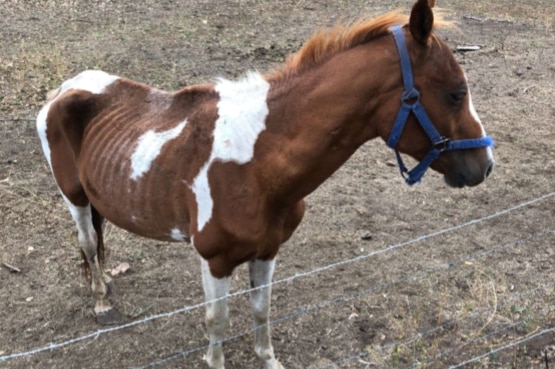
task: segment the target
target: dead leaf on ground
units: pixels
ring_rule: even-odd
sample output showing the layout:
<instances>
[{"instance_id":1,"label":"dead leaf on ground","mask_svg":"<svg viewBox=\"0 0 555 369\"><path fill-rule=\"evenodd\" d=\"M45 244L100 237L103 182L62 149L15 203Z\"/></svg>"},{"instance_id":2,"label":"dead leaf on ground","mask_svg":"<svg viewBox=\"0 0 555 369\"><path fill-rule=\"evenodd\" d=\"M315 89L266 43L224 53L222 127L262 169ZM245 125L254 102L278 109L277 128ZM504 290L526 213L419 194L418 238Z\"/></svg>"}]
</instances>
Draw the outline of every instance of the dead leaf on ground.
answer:
<instances>
[{"instance_id":1,"label":"dead leaf on ground","mask_svg":"<svg viewBox=\"0 0 555 369\"><path fill-rule=\"evenodd\" d=\"M110 273L112 276L116 276L122 274L126 272L130 269L130 265L128 263L124 262L122 263L121 263L115 268L110 271Z\"/></svg>"}]
</instances>

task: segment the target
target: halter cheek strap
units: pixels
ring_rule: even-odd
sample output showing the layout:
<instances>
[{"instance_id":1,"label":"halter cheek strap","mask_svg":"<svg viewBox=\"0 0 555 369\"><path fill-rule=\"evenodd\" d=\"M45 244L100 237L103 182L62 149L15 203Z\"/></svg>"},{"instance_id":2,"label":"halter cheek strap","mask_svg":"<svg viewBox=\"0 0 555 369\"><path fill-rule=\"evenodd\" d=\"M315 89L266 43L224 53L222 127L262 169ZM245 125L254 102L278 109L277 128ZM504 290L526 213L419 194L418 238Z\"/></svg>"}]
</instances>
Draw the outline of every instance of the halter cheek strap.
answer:
<instances>
[{"instance_id":1,"label":"halter cheek strap","mask_svg":"<svg viewBox=\"0 0 555 369\"><path fill-rule=\"evenodd\" d=\"M424 108L420 102L420 92L416 89L414 85L412 68L408 51L402 30L400 26L395 26L391 28L397 47L400 56L402 75L405 90L401 97L402 106L398 114L389 137L386 142L389 147L395 150L398 163L401 173L408 185L412 185L420 181L423 176L434 160L436 160L443 151L480 148L493 146L494 142L490 136L474 139L452 140L439 134L426 113ZM421 162L410 171L406 168L399 153L396 148L411 111L415 116L420 125L432 143L430 150Z\"/></svg>"}]
</instances>

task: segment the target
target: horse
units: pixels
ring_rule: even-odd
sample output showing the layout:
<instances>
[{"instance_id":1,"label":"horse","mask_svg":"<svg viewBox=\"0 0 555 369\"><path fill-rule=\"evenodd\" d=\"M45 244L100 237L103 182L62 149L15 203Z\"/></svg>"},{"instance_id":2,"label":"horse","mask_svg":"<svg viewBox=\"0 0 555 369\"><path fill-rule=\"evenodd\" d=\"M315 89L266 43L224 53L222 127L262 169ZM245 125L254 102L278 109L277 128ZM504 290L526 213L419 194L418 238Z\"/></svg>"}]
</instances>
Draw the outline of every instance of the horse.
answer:
<instances>
[{"instance_id":1,"label":"horse","mask_svg":"<svg viewBox=\"0 0 555 369\"><path fill-rule=\"evenodd\" d=\"M130 232L156 240L192 243L200 256L203 287L207 303L205 323L210 343L205 359L211 368L224 369L223 339L228 318L227 296L234 268L248 262L255 329L255 352L268 369L284 368L275 356L270 336L269 314L272 276L279 247L289 239L305 215L304 198L335 172L363 143L380 136L398 157L400 169L408 184L418 183L429 167L442 174L448 187L476 186L485 180L493 169L492 139L487 135L473 105L466 77L447 45L433 31L449 23L433 16L434 0L417 0L408 16L397 10L372 19L367 18L316 32L295 55L265 74L252 71L236 81L218 79L211 83L189 86L175 92L167 92L101 71L85 71L63 83L48 100L37 116L37 127L46 159L78 230L78 240L95 300L94 313L99 324L115 324L124 318L108 301L112 279L104 271L103 223L105 219ZM409 172L402 162L401 153L413 157L420 163Z\"/></svg>"}]
</instances>

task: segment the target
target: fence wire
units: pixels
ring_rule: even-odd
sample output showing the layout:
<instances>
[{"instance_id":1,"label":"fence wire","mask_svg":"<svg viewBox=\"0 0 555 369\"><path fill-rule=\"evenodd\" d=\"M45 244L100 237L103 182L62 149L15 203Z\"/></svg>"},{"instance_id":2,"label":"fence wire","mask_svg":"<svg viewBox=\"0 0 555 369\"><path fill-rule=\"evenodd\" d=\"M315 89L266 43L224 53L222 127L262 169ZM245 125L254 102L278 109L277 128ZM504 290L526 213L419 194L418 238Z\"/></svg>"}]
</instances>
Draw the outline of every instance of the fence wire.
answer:
<instances>
[{"instance_id":1,"label":"fence wire","mask_svg":"<svg viewBox=\"0 0 555 369\"><path fill-rule=\"evenodd\" d=\"M94 332L68 340L57 343L53 343L27 351L0 356L0 362L33 355L46 351L50 351L90 339L95 339L102 335L128 328L163 318L168 318L174 315L188 312L223 299L230 299L273 285L291 282L295 280L326 271L341 266L354 263L381 254L411 245L451 232L458 230L505 215L509 213L540 202L555 196L555 191L506 209L498 211L492 214L434 232L375 251L352 258L333 263L305 272L294 275L259 287L242 290L221 298L184 307L170 312L153 315L140 320L113 327L100 329ZM411 275L390 283L380 285L376 287L349 295L322 302L311 308L304 308L287 316L269 323L274 324L292 319L338 302L346 301L391 285L414 279L452 266L479 256L475 254L468 257ZM510 244L500 246L496 249L512 247L531 240L536 234L516 241ZM185 356L209 346L204 346L172 355L172 359ZM248 331L228 338L221 342L226 342L243 336L258 328L256 327ZM478 254L484 256L496 250L491 249ZM542 236L553 234L553 230L538 234ZM160 365L161 362L155 365L148 364L145 368ZM167 357L163 362L169 361Z\"/></svg>"},{"instance_id":2,"label":"fence wire","mask_svg":"<svg viewBox=\"0 0 555 369\"><path fill-rule=\"evenodd\" d=\"M340 296L327 300L321 302L311 307L304 307L293 313L268 323L268 325L274 325L288 321L301 316L309 314L335 304L341 303L355 299L368 294L375 293L386 288L406 282L419 279L433 273L452 268L465 262L481 258L496 252L504 251L510 248L517 247L527 242L540 239L541 238L555 235L555 229L544 232L537 233L510 243L500 245L485 251L479 252L463 258L445 263L433 268L428 269L396 280L392 282L382 284L347 295ZM208 348L209 344L198 347L173 354L163 359L152 362L137 369L145 369L154 367ZM409 343L420 336L428 335L440 328L434 328L422 334L406 340L401 340L388 345L381 350L396 345ZM262 325L251 329L239 334L231 336L220 341L218 343L225 343L244 336L264 326ZM320 369L328 368L367 355L367 351L356 355L345 358ZM518 295L529 295L529 292L524 292Z\"/></svg>"}]
</instances>

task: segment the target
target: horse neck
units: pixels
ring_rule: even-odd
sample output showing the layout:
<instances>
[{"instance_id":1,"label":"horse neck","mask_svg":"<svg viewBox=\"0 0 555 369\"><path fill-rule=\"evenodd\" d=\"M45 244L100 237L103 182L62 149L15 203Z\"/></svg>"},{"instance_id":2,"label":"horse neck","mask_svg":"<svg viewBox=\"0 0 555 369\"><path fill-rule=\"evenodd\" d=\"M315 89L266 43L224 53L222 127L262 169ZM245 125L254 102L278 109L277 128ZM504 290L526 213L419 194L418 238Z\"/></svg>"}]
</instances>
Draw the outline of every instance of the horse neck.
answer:
<instances>
[{"instance_id":1,"label":"horse neck","mask_svg":"<svg viewBox=\"0 0 555 369\"><path fill-rule=\"evenodd\" d=\"M268 97L269 114L267 120L266 142L259 145L267 151L266 160L262 161L266 179L275 188L280 202L296 202L311 192L334 172L366 141L385 134L379 123L393 121L394 109L398 108L398 98L393 97L398 84L399 68L385 46L386 39L375 45L363 45L335 56L319 66L279 81L274 81ZM389 48L394 48L391 40Z\"/></svg>"}]
</instances>

